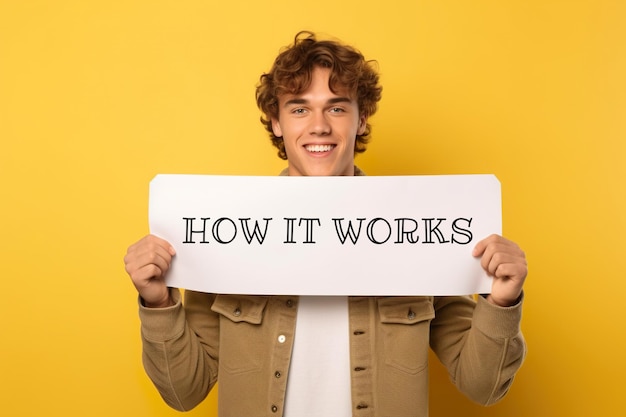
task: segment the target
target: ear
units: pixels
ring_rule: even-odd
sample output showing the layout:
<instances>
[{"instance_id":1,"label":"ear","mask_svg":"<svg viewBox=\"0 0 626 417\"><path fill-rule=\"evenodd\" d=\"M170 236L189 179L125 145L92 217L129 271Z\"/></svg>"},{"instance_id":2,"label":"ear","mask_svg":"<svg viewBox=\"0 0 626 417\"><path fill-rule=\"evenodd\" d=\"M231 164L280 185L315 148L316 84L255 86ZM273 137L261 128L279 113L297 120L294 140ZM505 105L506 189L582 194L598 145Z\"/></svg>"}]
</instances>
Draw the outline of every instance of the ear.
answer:
<instances>
[{"instance_id":1,"label":"ear","mask_svg":"<svg viewBox=\"0 0 626 417\"><path fill-rule=\"evenodd\" d=\"M367 119L368 119L366 115L362 114L359 118L359 124L357 132L357 135L361 135L365 132L367 125Z\"/></svg>"},{"instance_id":2,"label":"ear","mask_svg":"<svg viewBox=\"0 0 626 417\"><path fill-rule=\"evenodd\" d=\"M272 129L275 136L278 137L282 137L283 135L281 127L279 122L278 119L272 118L271 119Z\"/></svg>"}]
</instances>

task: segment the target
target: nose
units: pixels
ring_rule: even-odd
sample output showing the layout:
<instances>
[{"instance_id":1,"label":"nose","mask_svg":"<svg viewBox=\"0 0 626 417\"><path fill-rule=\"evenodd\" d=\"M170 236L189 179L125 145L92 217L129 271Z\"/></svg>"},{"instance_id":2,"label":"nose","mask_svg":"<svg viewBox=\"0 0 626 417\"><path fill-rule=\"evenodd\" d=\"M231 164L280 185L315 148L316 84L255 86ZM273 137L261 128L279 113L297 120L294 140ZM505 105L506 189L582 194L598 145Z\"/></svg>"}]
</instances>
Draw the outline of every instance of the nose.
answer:
<instances>
[{"instance_id":1,"label":"nose","mask_svg":"<svg viewBox=\"0 0 626 417\"><path fill-rule=\"evenodd\" d=\"M310 133L313 135L324 136L330 134L331 130L331 126L327 118L327 115L322 110L318 112L314 112L311 119L310 129Z\"/></svg>"}]
</instances>

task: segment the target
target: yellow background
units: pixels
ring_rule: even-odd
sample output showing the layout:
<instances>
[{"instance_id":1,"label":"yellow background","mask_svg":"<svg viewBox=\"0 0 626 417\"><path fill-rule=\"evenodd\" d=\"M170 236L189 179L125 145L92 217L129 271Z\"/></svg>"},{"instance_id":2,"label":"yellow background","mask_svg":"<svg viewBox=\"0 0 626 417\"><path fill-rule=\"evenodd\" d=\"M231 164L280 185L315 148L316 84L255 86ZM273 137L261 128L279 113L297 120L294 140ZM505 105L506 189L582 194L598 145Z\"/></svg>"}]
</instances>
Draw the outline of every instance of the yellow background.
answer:
<instances>
[{"instance_id":1,"label":"yellow background","mask_svg":"<svg viewBox=\"0 0 626 417\"><path fill-rule=\"evenodd\" d=\"M503 184L504 233L525 248L530 264L523 324L530 353L507 399L491 408L476 407L454 390L439 364L432 364L431 416L613 416L623 413L626 336L624 263L626 151L626 3L621 1L388 1L356 0L307 2L267 1L1 0L0 5L0 266L3 294L0 304L0 414L8 416L70 415L75 416L177 416L162 401L141 369L136 296L121 262L128 245L147 233L147 184L156 173L276 174L285 164L277 158L259 121L253 89L279 50L302 28L323 32L357 46L367 57L378 60L385 90L379 113L373 119L373 143L357 163L370 175L409 174L495 173ZM214 416L216 393L188 416Z\"/></svg>"}]
</instances>

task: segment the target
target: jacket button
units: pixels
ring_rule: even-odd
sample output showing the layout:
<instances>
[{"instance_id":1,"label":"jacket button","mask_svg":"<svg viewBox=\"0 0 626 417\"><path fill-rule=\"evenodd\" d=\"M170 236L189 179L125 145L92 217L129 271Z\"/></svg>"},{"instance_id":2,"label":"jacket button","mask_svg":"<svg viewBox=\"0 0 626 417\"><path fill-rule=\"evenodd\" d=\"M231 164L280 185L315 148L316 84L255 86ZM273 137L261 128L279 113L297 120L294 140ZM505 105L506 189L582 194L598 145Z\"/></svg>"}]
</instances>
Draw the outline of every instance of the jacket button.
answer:
<instances>
[{"instance_id":1,"label":"jacket button","mask_svg":"<svg viewBox=\"0 0 626 417\"><path fill-rule=\"evenodd\" d=\"M271 411L274 413L276 413L278 411L278 407L276 405L272 405L271 407Z\"/></svg>"},{"instance_id":2,"label":"jacket button","mask_svg":"<svg viewBox=\"0 0 626 417\"><path fill-rule=\"evenodd\" d=\"M239 317L241 314L241 310L238 308L237 308L233 311L233 315L237 317Z\"/></svg>"},{"instance_id":3,"label":"jacket button","mask_svg":"<svg viewBox=\"0 0 626 417\"><path fill-rule=\"evenodd\" d=\"M275 373L275 377L278 378L282 377L281 376L281 372L280 371L276 371Z\"/></svg>"},{"instance_id":4,"label":"jacket button","mask_svg":"<svg viewBox=\"0 0 626 417\"><path fill-rule=\"evenodd\" d=\"M283 343L286 341L286 337L284 335L280 335L279 337L278 335L278 342L282 344Z\"/></svg>"},{"instance_id":5,"label":"jacket button","mask_svg":"<svg viewBox=\"0 0 626 417\"><path fill-rule=\"evenodd\" d=\"M412 310L411 310L410 309L407 316L409 320L411 320L415 319L416 315Z\"/></svg>"}]
</instances>

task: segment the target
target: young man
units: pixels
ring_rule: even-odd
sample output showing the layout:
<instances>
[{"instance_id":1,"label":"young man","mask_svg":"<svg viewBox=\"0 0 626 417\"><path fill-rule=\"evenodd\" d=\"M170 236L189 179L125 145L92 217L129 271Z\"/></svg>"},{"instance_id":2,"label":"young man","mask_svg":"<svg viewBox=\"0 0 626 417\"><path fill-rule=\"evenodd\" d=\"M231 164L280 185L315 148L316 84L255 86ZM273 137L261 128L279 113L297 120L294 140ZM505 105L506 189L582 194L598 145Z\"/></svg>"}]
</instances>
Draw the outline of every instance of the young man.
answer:
<instances>
[{"instance_id":1,"label":"young man","mask_svg":"<svg viewBox=\"0 0 626 417\"><path fill-rule=\"evenodd\" d=\"M491 295L475 300L471 297L317 297L222 295L186 291L183 305L178 289L167 289L164 278L176 252L169 243L150 234L129 248L125 259L126 269L139 293L144 367L167 404L179 410L189 410L201 402L219 379L219 417L296 416L343 416L420 417L428 415L428 381L427 362L429 345L448 369L452 382L471 399L487 406L501 399L506 393L525 355L525 344L520 331L522 288L527 272L525 256L518 246L500 236L491 236L478 243L473 252L487 272L494 277ZM284 175L364 175L354 164L355 153L364 151L369 133L368 117L375 113L381 90L376 72L358 51L333 41L318 41L312 33L300 33L292 46L278 56L270 72L262 76L257 92L257 102L264 115L262 120L280 154L289 163Z\"/></svg>"}]
</instances>

